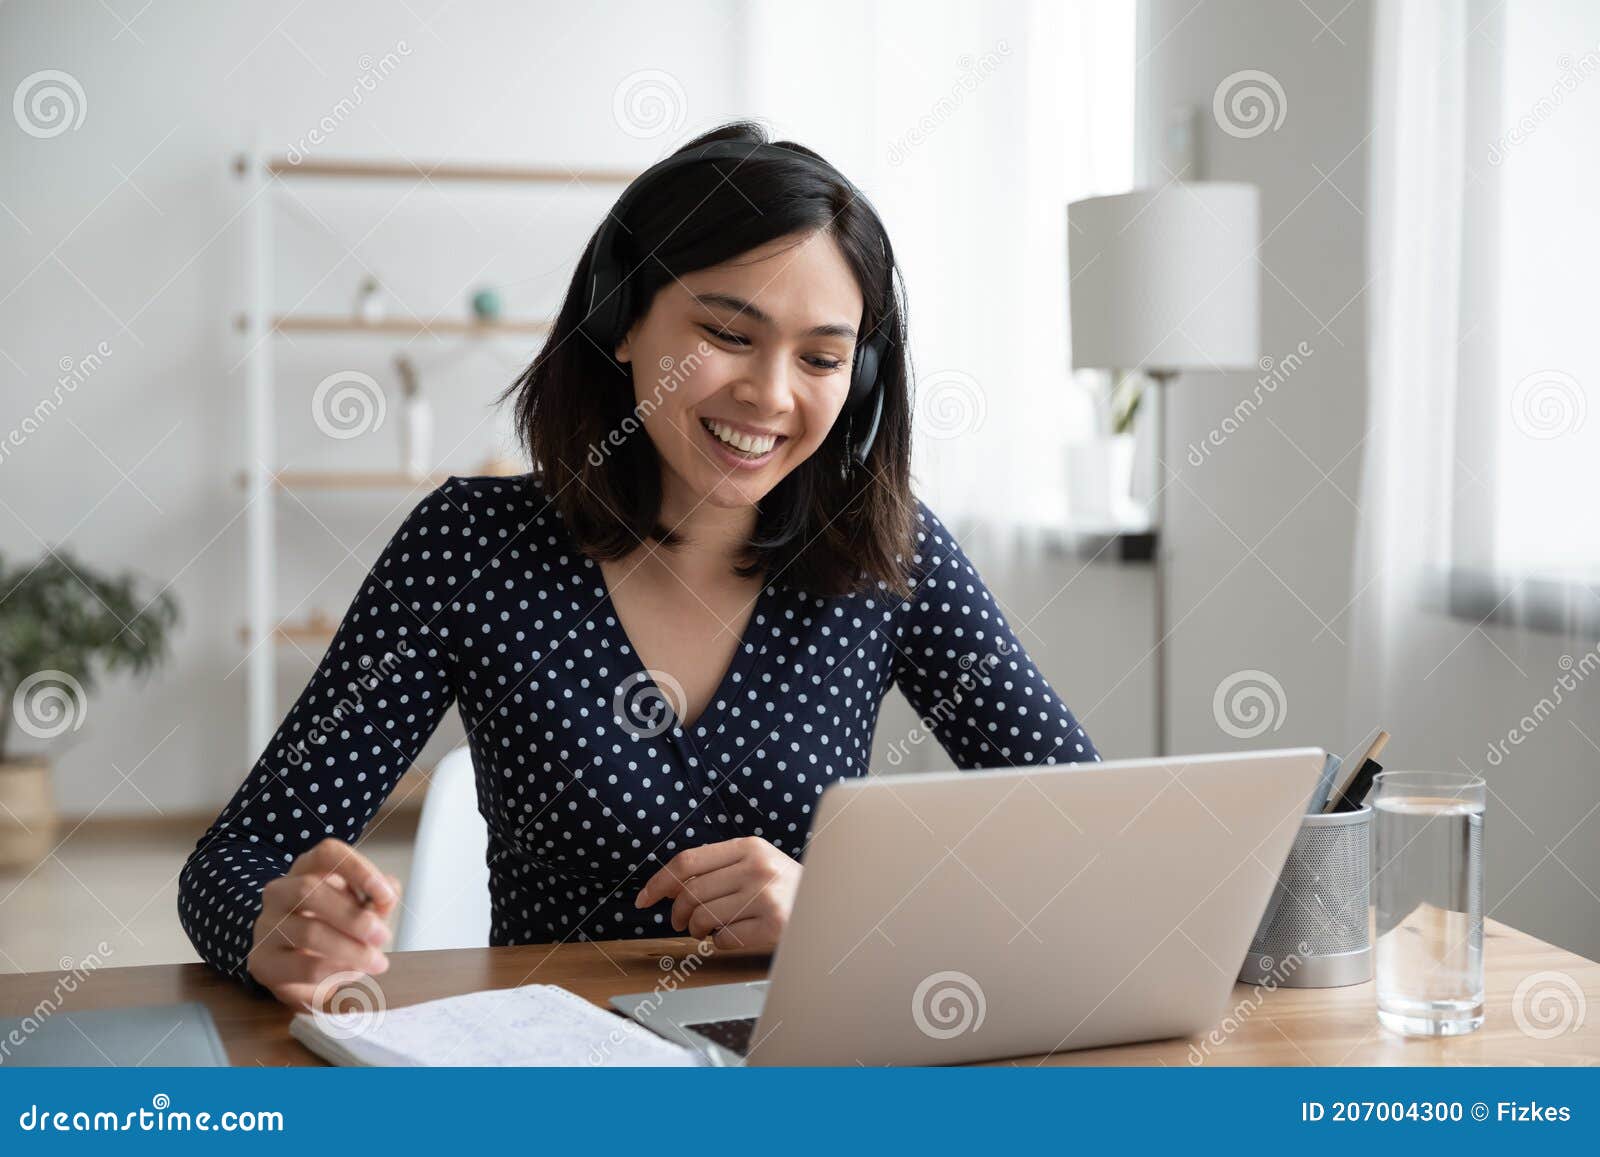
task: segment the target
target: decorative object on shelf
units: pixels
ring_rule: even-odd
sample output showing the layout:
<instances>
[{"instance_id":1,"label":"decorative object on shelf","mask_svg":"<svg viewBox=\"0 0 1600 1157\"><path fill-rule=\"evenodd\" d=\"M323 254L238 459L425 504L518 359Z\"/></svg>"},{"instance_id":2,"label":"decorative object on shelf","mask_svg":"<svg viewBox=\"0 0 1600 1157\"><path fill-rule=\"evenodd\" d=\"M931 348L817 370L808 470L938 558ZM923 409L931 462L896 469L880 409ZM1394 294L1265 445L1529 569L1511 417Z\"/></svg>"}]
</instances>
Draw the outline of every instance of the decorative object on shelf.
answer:
<instances>
[{"instance_id":1,"label":"decorative object on shelf","mask_svg":"<svg viewBox=\"0 0 1600 1157\"><path fill-rule=\"evenodd\" d=\"M1066 459L1069 512L1073 525L1139 533L1149 526L1149 513L1132 495L1137 440L1132 428L1146 389L1143 376L1135 371L1114 371L1108 374L1110 387L1097 390L1099 432L1095 437L1066 446Z\"/></svg>"},{"instance_id":2,"label":"decorative object on shelf","mask_svg":"<svg viewBox=\"0 0 1600 1157\"><path fill-rule=\"evenodd\" d=\"M136 593L133 574L104 577L57 549L31 567L8 568L0 557L0 588L7 592L0 604L0 795L0 866L29 870L52 851L58 824L51 788L51 765L46 755L7 755L12 727L36 740L51 741L83 727L98 665L106 672L145 672L165 659L179 610L172 594L163 590L148 602Z\"/></svg>"},{"instance_id":3,"label":"decorative object on shelf","mask_svg":"<svg viewBox=\"0 0 1600 1157\"><path fill-rule=\"evenodd\" d=\"M1152 379L1156 415L1153 435L1159 472L1150 516L1155 532L1154 578L1156 754L1168 752L1166 566L1170 539L1163 521L1167 474L1165 388L1182 371L1256 370L1259 355L1260 199L1258 188L1244 183L1196 181L1171 188L1146 188L1125 194L1084 199L1068 205L1072 367L1141 370Z\"/></svg>"},{"instance_id":4,"label":"decorative object on shelf","mask_svg":"<svg viewBox=\"0 0 1600 1157\"><path fill-rule=\"evenodd\" d=\"M430 474L433 449L433 414L430 405L421 393L415 365L407 355L401 354L395 357L395 368L400 378L403 396L401 429L402 447L402 469L410 478L421 479Z\"/></svg>"},{"instance_id":5,"label":"decorative object on shelf","mask_svg":"<svg viewBox=\"0 0 1600 1157\"><path fill-rule=\"evenodd\" d=\"M374 276L366 275L362 280L358 288L354 310L354 318L361 323L370 325L382 322L386 316L386 309L381 285Z\"/></svg>"},{"instance_id":6,"label":"decorative object on shelf","mask_svg":"<svg viewBox=\"0 0 1600 1157\"><path fill-rule=\"evenodd\" d=\"M480 323L491 324L500 322L502 314L502 302L498 291L492 288L485 287L477 290L471 298L471 307L474 318Z\"/></svg>"}]
</instances>

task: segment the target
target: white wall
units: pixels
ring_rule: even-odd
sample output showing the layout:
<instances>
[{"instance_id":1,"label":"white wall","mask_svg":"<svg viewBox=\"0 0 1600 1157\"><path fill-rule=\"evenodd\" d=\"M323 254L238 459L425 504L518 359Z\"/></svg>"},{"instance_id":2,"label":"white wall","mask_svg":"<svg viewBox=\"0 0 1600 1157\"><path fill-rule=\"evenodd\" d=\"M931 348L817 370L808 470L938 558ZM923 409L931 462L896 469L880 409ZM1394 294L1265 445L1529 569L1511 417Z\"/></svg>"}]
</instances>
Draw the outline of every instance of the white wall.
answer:
<instances>
[{"instance_id":1,"label":"white wall","mask_svg":"<svg viewBox=\"0 0 1600 1157\"><path fill-rule=\"evenodd\" d=\"M0 466L0 550L12 564L62 544L97 568L135 568L177 594L184 616L173 660L145 684L113 679L91 696L83 729L54 746L59 804L67 814L181 812L218 806L245 775L243 650L236 633L244 616L245 523L235 477L246 461L243 356L249 344L230 324L248 300L245 197L229 163L257 134L269 152L287 153L327 116L337 122L317 154L642 168L677 141L739 112L733 56L739 21L734 3L486 4L155 4L121 27L109 7L27 0L0 9L0 80L7 99L0 151L0 430L11 430L54 388L61 358L80 359L107 341L105 363ZM299 182L276 192L278 304L315 312L348 310L362 268L372 268L411 312L462 317L468 288L483 281L506 285L507 313L532 316L551 310L583 243L617 188L485 192L396 185L328 188ZM420 494L334 494L283 502L281 596L338 616L389 532ZM367 437L334 443L311 425L310 390L331 371L360 368L394 388L391 342L278 339L281 457L296 464L395 465L397 416ZM504 435L483 406L532 351L514 344L483 347L421 341L410 347L439 411L445 468L466 474ZM68 72L81 84L87 108L81 127L44 140L23 133L10 115L10 96L25 77L45 68ZM676 111L658 137L633 135L613 107L624 78L651 68L671 73L657 85ZM289 651L282 660L284 708L312 669ZM366 74L372 87L348 115L336 111ZM386 53L396 65L371 81ZM12 729L19 749L37 746Z\"/></svg>"},{"instance_id":2,"label":"white wall","mask_svg":"<svg viewBox=\"0 0 1600 1157\"><path fill-rule=\"evenodd\" d=\"M1592 957L1600 956L1600 748L1600 687L1585 685L1497 767L1485 755L1556 684L1562 654L1577 656L1593 645L1434 615L1428 619L1428 636L1407 664L1407 693L1371 718L1352 716L1348 690L1363 674L1349 669L1352 611L1365 592L1351 581L1366 420L1365 221L1372 7L1367 3L1262 4L1238 0L1152 0L1145 128L1156 135L1169 107L1189 103L1201 109L1203 177L1254 181L1263 189L1263 351L1279 360L1306 340L1315 352L1198 468L1185 451L1216 428L1253 386L1252 375L1189 375L1173 390L1172 460L1180 476L1172 497L1174 748L1190 751L1308 742L1346 751L1383 726L1395 735L1384 761L1390 767L1469 769L1485 774L1491 790L1486 847L1487 898L1491 916ZM1281 682L1286 706L1280 729L1248 744L1223 733L1213 715L1212 692L1227 675L1253 667ZM1213 93L1229 75L1248 68L1269 72L1283 88L1287 110L1281 128L1243 139L1223 132L1212 114Z\"/></svg>"}]
</instances>

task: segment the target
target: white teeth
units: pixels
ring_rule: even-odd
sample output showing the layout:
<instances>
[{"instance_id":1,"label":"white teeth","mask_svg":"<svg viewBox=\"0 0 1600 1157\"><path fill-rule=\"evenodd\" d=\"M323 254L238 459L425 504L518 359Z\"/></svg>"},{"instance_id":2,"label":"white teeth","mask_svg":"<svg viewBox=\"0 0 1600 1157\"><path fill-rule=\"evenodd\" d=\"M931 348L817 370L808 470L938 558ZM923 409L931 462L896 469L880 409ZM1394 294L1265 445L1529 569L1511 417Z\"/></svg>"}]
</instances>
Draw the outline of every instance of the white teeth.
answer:
<instances>
[{"instance_id":1,"label":"white teeth","mask_svg":"<svg viewBox=\"0 0 1600 1157\"><path fill-rule=\"evenodd\" d=\"M776 443L776 437L771 435L752 436L738 431L714 420L706 420L703 424L722 442L753 456L760 456L770 451Z\"/></svg>"}]
</instances>

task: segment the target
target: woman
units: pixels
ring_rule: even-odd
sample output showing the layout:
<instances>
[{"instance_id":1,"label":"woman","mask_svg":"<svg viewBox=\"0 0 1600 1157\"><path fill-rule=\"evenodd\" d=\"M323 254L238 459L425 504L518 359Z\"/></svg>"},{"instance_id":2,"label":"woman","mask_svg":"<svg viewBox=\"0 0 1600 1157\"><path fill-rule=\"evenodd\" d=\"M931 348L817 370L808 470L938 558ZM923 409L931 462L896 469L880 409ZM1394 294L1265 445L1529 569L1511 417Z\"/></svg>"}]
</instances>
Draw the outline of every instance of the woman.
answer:
<instances>
[{"instance_id":1,"label":"woman","mask_svg":"<svg viewBox=\"0 0 1600 1157\"><path fill-rule=\"evenodd\" d=\"M831 781L866 774L881 697L898 685L958 766L972 768L1098 759L1091 742L1027 657L960 548L909 487L911 416L902 309L892 249L874 210L817 155L740 122L700 137L633 183L588 246L545 347L509 391L535 472L518 478L450 478L414 508L378 559L309 683L238 792L197 844L180 878L179 919L206 961L289 1004L306 1005L335 972L381 973L399 886L351 846L454 701L467 728L489 840L493 945L689 934L727 946L774 947L789 916L815 800Z\"/></svg>"}]
</instances>

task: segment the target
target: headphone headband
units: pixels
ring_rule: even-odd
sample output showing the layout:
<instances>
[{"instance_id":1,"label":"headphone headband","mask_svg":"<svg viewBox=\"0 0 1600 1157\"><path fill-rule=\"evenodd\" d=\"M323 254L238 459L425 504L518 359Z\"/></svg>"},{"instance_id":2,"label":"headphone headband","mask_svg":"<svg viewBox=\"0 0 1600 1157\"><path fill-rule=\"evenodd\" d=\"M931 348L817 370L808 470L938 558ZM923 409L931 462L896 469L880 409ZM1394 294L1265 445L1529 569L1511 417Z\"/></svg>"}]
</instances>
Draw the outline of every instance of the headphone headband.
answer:
<instances>
[{"instance_id":1,"label":"headphone headband","mask_svg":"<svg viewBox=\"0 0 1600 1157\"><path fill-rule=\"evenodd\" d=\"M589 289L587 309L579 328L609 355L614 348L629 317L628 273L618 251L623 219L633 204L652 184L667 173L691 164L722 160L745 161L758 156L774 159L799 159L847 185L855 196L864 198L851 182L825 160L784 146L763 142L717 140L669 155L639 174L624 190L597 231L587 278ZM890 335L877 331L858 336L853 360L850 388L842 415L850 422L850 458L858 464L864 464L880 424L884 390L877 376L893 342ZM860 410L869 410L862 437L854 437L854 418Z\"/></svg>"}]
</instances>

